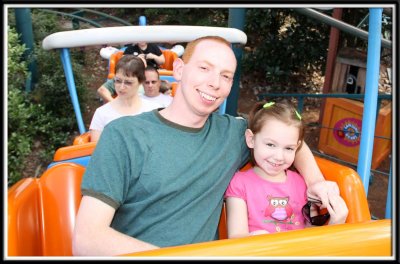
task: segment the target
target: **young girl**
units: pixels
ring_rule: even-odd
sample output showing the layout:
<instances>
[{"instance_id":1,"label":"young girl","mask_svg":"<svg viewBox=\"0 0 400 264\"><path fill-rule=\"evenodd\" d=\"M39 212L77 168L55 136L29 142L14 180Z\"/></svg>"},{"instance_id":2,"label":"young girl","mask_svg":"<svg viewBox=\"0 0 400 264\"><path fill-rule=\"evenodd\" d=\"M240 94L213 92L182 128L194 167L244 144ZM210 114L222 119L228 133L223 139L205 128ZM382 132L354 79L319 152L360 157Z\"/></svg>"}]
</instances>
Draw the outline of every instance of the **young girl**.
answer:
<instances>
[{"instance_id":1,"label":"young girl","mask_svg":"<svg viewBox=\"0 0 400 264\"><path fill-rule=\"evenodd\" d=\"M236 172L225 193L227 209L228 238L267 233L271 233L304 228L307 220L314 225L324 225L329 218L329 224L344 223L348 212L344 201L338 194L333 204L326 209L330 212L313 217L309 216L315 214L316 207L321 207L321 202L312 197L307 198L307 187L302 176L296 172L289 169L294 161L296 153L303 141L304 131L300 115L293 106L286 102L257 103L249 114L248 123L248 128L245 133L246 142L251 152L251 156L254 167L244 172Z\"/></svg>"}]
</instances>

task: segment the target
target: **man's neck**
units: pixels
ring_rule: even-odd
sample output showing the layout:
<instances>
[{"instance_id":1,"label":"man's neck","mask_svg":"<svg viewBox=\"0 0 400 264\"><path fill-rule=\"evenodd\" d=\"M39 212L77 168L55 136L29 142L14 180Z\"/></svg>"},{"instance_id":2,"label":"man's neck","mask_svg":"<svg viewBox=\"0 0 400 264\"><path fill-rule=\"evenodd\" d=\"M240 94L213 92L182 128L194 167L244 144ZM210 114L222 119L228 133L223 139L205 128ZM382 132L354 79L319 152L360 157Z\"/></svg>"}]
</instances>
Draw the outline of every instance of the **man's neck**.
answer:
<instances>
[{"instance_id":1,"label":"man's neck","mask_svg":"<svg viewBox=\"0 0 400 264\"><path fill-rule=\"evenodd\" d=\"M164 109L159 112L161 116L162 116L166 119L174 123L178 124L182 126L194 128L199 128L203 127L208 118L208 116L200 116L193 114L189 111L183 111L180 107L179 109L174 106L173 101L168 107Z\"/></svg>"}]
</instances>

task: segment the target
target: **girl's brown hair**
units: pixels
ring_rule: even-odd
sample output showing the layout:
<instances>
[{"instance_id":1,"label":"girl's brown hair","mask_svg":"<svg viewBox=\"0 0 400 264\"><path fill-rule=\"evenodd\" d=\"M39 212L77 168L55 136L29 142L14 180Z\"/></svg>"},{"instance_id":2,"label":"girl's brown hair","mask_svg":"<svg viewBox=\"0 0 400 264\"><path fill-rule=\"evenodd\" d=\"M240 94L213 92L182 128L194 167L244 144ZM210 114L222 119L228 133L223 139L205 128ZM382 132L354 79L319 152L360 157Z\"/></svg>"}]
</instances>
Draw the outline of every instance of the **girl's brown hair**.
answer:
<instances>
[{"instance_id":1,"label":"girl's brown hair","mask_svg":"<svg viewBox=\"0 0 400 264\"><path fill-rule=\"evenodd\" d=\"M249 113L248 120L248 127L254 135L260 132L267 121L271 119L275 119L285 123L290 126L293 126L299 129L299 138L300 144L297 150L300 148L303 143L304 137L304 125L299 114L294 106L290 102L286 100L271 102L260 102L255 104ZM251 149L251 160L254 165L254 158L253 149ZM269 107L266 103L270 103Z\"/></svg>"}]
</instances>

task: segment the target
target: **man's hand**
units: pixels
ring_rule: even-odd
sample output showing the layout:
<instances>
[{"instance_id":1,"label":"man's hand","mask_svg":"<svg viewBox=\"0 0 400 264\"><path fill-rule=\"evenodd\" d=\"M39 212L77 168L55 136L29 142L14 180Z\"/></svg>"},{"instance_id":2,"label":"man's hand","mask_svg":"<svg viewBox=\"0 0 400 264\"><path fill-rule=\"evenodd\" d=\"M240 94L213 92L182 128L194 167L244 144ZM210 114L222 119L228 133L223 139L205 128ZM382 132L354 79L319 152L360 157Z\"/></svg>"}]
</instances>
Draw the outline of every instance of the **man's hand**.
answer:
<instances>
[{"instance_id":1,"label":"man's hand","mask_svg":"<svg viewBox=\"0 0 400 264\"><path fill-rule=\"evenodd\" d=\"M346 220L348 215L348 209L345 202L342 197L341 198L338 194L337 196L331 196L330 199L330 204L331 206L327 208L328 211L330 215L329 225L336 224L340 224L345 223Z\"/></svg>"},{"instance_id":2,"label":"man's hand","mask_svg":"<svg viewBox=\"0 0 400 264\"><path fill-rule=\"evenodd\" d=\"M327 208L331 207L330 206L330 201L332 197L341 195L340 194L339 189L337 183L332 181L320 181L316 183L315 183L308 187L307 192L307 196L321 201L323 205Z\"/></svg>"},{"instance_id":3,"label":"man's hand","mask_svg":"<svg viewBox=\"0 0 400 264\"><path fill-rule=\"evenodd\" d=\"M348 214L348 209L344 200L340 195L339 189L337 183L332 181L320 181L310 186L307 191L307 196L322 201L322 208L327 208L328 212L329 212L330 216L329 224L337 224L345 222Z\"/></svg>"}]
</instances>

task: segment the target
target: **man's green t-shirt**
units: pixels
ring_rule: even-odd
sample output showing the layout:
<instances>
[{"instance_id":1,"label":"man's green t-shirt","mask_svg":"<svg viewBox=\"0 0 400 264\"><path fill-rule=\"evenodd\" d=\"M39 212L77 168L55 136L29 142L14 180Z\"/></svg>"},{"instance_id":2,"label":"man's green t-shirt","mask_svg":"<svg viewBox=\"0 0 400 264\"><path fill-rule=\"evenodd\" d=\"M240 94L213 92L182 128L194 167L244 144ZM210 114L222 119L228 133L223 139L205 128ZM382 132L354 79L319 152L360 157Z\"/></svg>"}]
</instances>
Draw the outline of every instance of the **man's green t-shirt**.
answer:
<instances>
[{"instance_id":1,"label":"man's green t-shirt","mask_svg":"<svg viewBox=\"0 0 400 264\"><path fill-rule=\"evenodd\" d=\"M116 209L115 216L110 226L116 230L152 244L162 247L209 241L217 238L217 231L224 193L234 173L248 160L249 152L245 143L244 133L247 125L246 120L227 115L211 114L203 127L198 129L181 126L164 119L156 109L136 116L123 117L109 123L104 130L88 165L82 181L82 194L97 198Z\"/></svg>"}]
</instances>

